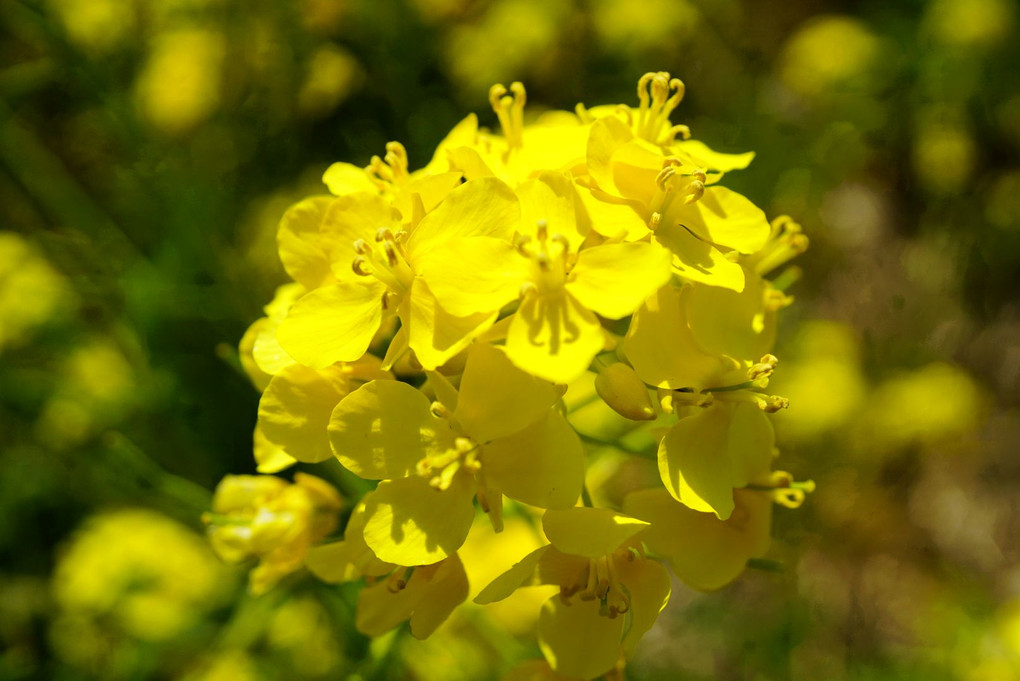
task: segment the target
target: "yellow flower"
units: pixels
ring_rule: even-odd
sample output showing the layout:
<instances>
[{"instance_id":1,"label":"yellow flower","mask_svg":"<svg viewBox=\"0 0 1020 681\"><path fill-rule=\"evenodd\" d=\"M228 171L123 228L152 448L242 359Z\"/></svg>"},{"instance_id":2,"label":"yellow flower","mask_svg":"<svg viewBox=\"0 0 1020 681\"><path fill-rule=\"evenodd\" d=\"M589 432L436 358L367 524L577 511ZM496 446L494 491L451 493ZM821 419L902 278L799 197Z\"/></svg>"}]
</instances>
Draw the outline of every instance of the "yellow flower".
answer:
<instances>
[{"instance_id":1,"label":"yellow flower","mask_svg":"<svg viewBox=\"0 0 1020 681\"><path fill-rule=\"evenodd\" d=\"M101 623L135 638L150 641L164 641L182 634L197 624L208 610L218 604L229 593L230 580L199 535L167 517L143 509L128 509L91 517L61 552L53 578L53 594L62 614L56 626L58 632L65 617ZM67 645L74 647L74 641L66 641ZM66 642L59 636L61 648Z\"/></svg>"},{"instance_id":2,"label":"yellow flower","mask_svg":"<svg viewBox=\"0 0 1020 681\"><path fill-rule=\"evenodd\" d=\"M595 313L612 320L626 317L670 278L668 252L650 243L608 243L580 248L585 236L577 225L574 189L568 178L561 174L547 173L523 183L518 190L523 218L516 245L504 240L481 237L460 239L432 252L420 269L442 306L454 314L494 312L518 297L522 300L507 329L506 353L517 366L537 376L563 384L581 375L605 344L604 332ZM475 266L464 267L466 261Z\"/></svg>"},{"instance_id":3,"label":"yellow flower","mask_svg":"<svg viewBox=\"0 0 1020 681\"><path fill-rule=\"evenodd\" d=\"M772 499L760 490L734 489L734 509L726 520L720 520L713 513L699 512L679 503L662 488L632 492L624 500L623 509L627 514L651 524L640 537L652 553L668 560L673 571L681 581L704 592L723 588L742 573L749 559L764 556L769 549L772 508Z\"/></svg>"},{"instance_id":4,"label":"yellow flower","mask_svg":"<svg viewBox=\"0 0 1020 681\"><path fill-rule=\"evenodd\" d=\"M253 558L259 558L259 565L250 573L250 590L256 594L263 593L284 577L302 566L310 548L334 530L342 500L334 488L320 478L297 472L294 484L273 476L227 476L218 485L214 495L212 512L204 515L213 549L226 562L238 562Z\"/></svg>"},{"instance_id":5,"label":"yellow flower","mask_svg":"<svg viewBox=\"0 0 1020 681\"><path fill-rule=\"evenodd\" d=\"M297 461L315 463L329 459L332 455L327 435L327 428L333 408L347 395L364 382L379 379L392 379L392 375L380 368L381 360L371 355L365 355L356 362L335 364L318 370L295 364L285 367L270 380L260 399L256 431L266 442L279 448L286 455Z\"/></svg>"},{"instance_id":6,"label":"yellow flower","mask_svg":"<svg viewBox=\"0 0 1020 681\"><path fill-rule=\"evenodd\" d=\"M529 554L484 589L474 601L481 604L503 600L520 587L541 584L558 584L561 592L545 602L539 620L539 644L548 662L556 672L573 678L590 679L614 669L620 657L631 657L639 640L652 626L671 596L668 572L658 563L645 557L638 535L648 527L647 523L606 509L571 508L547 511L543 519L543 527L550 543Z\"/></svg>"},{"instance_id":7,"label":"yellow flower","mask_svg":"<svg viewBox=\"0 0 1020 681\"><path fill-rule=\"evenodd\" d=\"M264 390L273 375L296 362L280 346L275 332L293 302L304 294L306 289L297 282L278 287L272 301L263 308L266 316L258 319L249 326L239 344L239 356L243 367L257 389Z\"/></svg>"},{"instance_id":8,"label":"yellow flower","mask_svg":"<svg viewBox=\"0 0 1020 681\"><path fill-rule=\"evenodd\" d=\"M0 353L4 348L20 345L30 338L33 331L69 308L73 300L71 290L61 275L50 266L25 239L13 232L0 232Z\"/></svg>"},{"instance_id":9,"label":"yellow flower","mask_svg":"<svg viewBox=\"0 0 1020 681\"><path fill-rule=\"evenodd\" d=\"M334 409L328 431L334 453L344 466L363 478L381 480L366 507L365 541L381 560L403 565L429 565L452 555L464 541L475 515L472 500L475 496L497 530L501 529L502 495L543 508L571 507L579 495L584 474L581 442L561 415L552 409L560 394L552 385L517 370L499 349L477 343L469 353L458 393L440 374L430 374L439 402L431 403L418 389L396 381L372 381L350 394Z\"/></svg>"},{"instance_id":10,"label":"yellow flower","mask_svg":"<svg viewBox=\"0 0 1020 681\"><path fill-rule=\"evenodd\" d=\"M659 474L667 490L675 499L696 511L712 512L722 520L729 518L734 508L733 490L744 486L767 474L771 463L775 432L765 413L755 405L746 403L729 404L717 398L716 403L680 420L663 438L658 449Z\"/></svg>"},{"instance_id":11,"label":"yellow flower","mask_svg":"<svg viewBox=\"0 0 1020 681\"><path fill-rule=\"evenodd\" d=\"M459 557L455 554L435 563L410 569L379 560L364 542L366 510L376 492L368 494L352 515L345 530L345 540L314 547L309 553L306 563L314 575L329 583L341 583L365 577L368 584L359 595L355 623L359 631L369 636L378 636L409 619L412 635L420 639L426 638L466 599L468 592L467 576Z\"/></svg>"},{"instance_id":12,"label":"yellow flower","mask_svg":"<svg viewBox=\"0 0 1020 681\"><path fill-rule=\"evenodd\" d=\"M492 177L467 182L450 192L438 207L412 224L403 224L401 216L382 196L362 192L341 196L332 203L322 228L327 232L336 283L310 291L293 305L277 331L281 344L289 354L306 366L322 368L338 361L353 362L364 354L386 315L397 314L402 322L401 337L393 342L385 365L389 367L402 346L410 346L423 366L431 369L443 364L495 320L494 312L455 317L438 306L425 279L416 275L419 263L450 240L477 237L509 239L518 220L518 203L510 188Z\"/></svg>"},{"instance_id":13,"label":"yellow flower","mask_svg":"<svg viewBox=\"0 0 1020 681\"><path fill-rule=\"evenodd\" d=\"M594 119L587 145L587 192L582 191L585 208L593 215L616 219L592 219L593 228L608 236L621 236L628 239L642 238L650 231L675 254L674 265L679 275L692 280L741 291L744 283L740 272L723 254L732 250L749 254L761 248L770 232L763 212L742 195L715 185L726 171L747 167L754 154L721 154L692 139L686 126L670 124L669 115L682 99L685 85L667 73L648 73L638 83L638 93L641 104L637 112L623 106L610 109L603 106L586 113ZM619 203L629 206L631 213L620 210Z\"/></svg>"}]
</instances>

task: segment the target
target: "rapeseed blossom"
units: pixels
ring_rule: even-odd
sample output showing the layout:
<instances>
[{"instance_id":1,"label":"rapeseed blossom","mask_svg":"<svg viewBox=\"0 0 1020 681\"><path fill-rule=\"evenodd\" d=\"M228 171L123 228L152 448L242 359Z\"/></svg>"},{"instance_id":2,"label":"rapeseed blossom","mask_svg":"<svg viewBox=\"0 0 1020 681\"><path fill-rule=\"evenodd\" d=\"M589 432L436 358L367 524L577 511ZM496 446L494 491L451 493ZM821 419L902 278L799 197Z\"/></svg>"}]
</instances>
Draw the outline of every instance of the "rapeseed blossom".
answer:
<instances>
[{"instance_id":1,"label":"rapeseed blossom","mask_svg":"<svg viewBox=\"0 0 1020 681\"><path fill-rule=\"evenodd\" d=\"M280 259L295 283L283 286L240 343L243 366L262 395L254 440L256 461L262 473L335 458L348 472L376 486L356 500L340 540L327 541L340 500L323 482L299 472L294 486L279 478L228 477L217 493L211 530L214 545L225 558L261 557L251 582L256 592L303 566L328 583L363 582L354 624L374 637L407 622L414 637L427 638L473 592L479 605L502 601L521 587L544 584L560 590L534 614L543 661L521 667L509 677L589 679L622 669L671 596L669 571L692 588L715 591L738 577L749 561L768 555L773 503L796 509L815 485L774 467L778 452L769 415L789 406L786 398L766 392L780 361L771 354L779 312L794 301L785 291L797 274L785 265L808 247L802 229L785 215L770 219L751 200L725 187L727 174L748 167L755 154L716 152L670 118L686 92L682 81L660 71L638 79L638 106L608 105L527 116L524 85L494 85L488 92L498 129L485 130L473 113L456 125L426 164L414 171L403 145L393 141L365 167L336 162L323 176L328 193L301 201L284 214L278 234ZM549 541L500 570L489 585L469 584L461 552L470 531L474 545L500 546L504 506ZM635 456L662 483L609 496L585 484L606 482L593 466L602 456ZM577 424L574 412L596 400L611 435ZM491 555L513 557L519 537ZM592 501L621 498L616 508Z\"/></svg>"}]
</instances>

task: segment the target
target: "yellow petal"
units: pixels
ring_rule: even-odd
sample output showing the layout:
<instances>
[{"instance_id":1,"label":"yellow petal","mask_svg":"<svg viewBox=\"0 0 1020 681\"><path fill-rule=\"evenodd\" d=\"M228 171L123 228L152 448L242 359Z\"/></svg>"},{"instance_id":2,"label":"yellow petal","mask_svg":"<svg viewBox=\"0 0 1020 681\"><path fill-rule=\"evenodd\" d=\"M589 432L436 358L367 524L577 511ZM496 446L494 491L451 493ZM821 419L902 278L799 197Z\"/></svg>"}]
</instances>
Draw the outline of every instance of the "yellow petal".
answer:
<instances>
[{"instance_id":1,"label":"yellow petal","mask_svg":"<svg viewBox=\"0 0 1020 681\"><path fill-rule=\"evenodd\" d=\"M696 511L711 512L724 521L734 509L733 489L745 485L758 475L768 470L774 439L771 425L764 413L754 405L743 403L735 406L717 404L682 419L669 431L660 444L658 455L660 475L666 488L674 498Z\"/></svg>"},{"instance_id":2,"label":"yellow petal","mask_svg":"<svg viewBox=\"0 0 1020 681\"><path fill-rule=\"evenodd\" d=\"M317 578L328 583L340 583L356 579L361 576L360 572L354 567L349 558L345 542L341 541L324 544L311 548L304 564Z\"/></svg>"},{"instance_id":3,"label":"yellow petal","mask_svg":"<svg viewBox=\"0 0 1020 681\"><path fill-rule=\"evenodd\" d=\"M580 679L592 679L609 671L614 667L621 653L620 643L626 618L621 616L612 619L598 615L600 604L597 600L585 601L574 599L567 606L557 594L545 603L541 612L538 627L539 645L551 667L561 674Z\"/></svg>"},{"instance_id":4,"label":"yellow petal","mask_svg":"<svg viewBox=\"0 0 1020 681\"><path fill-rule=\"evenodd\" d=\"M419 362L425 369L432 370L444 364L467 346L473 339L487 330L496 319L496 311L484 312L463 316L456 316L446 311L436 300L423 278L415 278L408 301L407 324L410 348L414 351Z\"/></svg>"},{"instance_id":5,"label":"yellow petal","mask_svg":"<svg viewBox=\"0 0 1020 681\"><path fill-rule=\"evenodd\" d=\"M344 282L309 292L293 305L276 332L280 344L287 353L300 363L313 368L322 368L339 361L352 362L363 356L382 321L382 297L386 290L383 284L374 279L363 277L356 281Z\"/></svg>"},{"instance_id":6,"label":"yellow petal","mask_svg":"<svg viewBox=\"0 0 1020 681\"><path fill-rule=\"evenodd\" d=\"M668 559L677 577L690 586L705 591L717 590L733 581L744 569L748 559L765 555L769 548L772 503L768 495L754 491L739 489L734 492L735 508L728 520L720 520L710 513L697 512L675 501L664 489L652 489L632 493L624 499L624 511L650 522L651 526L643 538L650 550Z\"/></svg>"},{"instance_id":7,"label":"yellow petal","mask_svg":"<svg viewBox=\"0 0 1020 681\"><path fill-rule=\"evenodd\" d=\"M257 466L256 470L262 474L272 474L285 469L297 463L297 459L290 456L280 447L267 440L261 429L257 424L254 433L254 443L253 452Z\"/></svg>"},{"instance_id":8,"label":"yellow petal","mask_svg":"<svg viewBox=\"0 0 1020 681\"><path fill-rule=\"evenodd\" d=\"M474 492L473 482L459 477L446 491L439 491L431 487L426 479L417 476L380 482L374 493L366 499L366 524L364 533L365 541L380 560L401 565L426 565L435 563L453 554L464 542L475 514L473 502Z\"/></svg>"},{"instance_id":9,"label":"yellow petal","mask_svg":"<svg viewBox=\"0 0 1020 681\"><path fill-rule=\"evenodd\" d=\"M465 180L470 181L486 177L494 177L494 173L478 151L470 147L462 146L450 148L447 152L449 166L463 173Z\"/></svg>"},{"instance_id":10,"label":"yellow petal","mask_svg":"<svg viewBox=\"0 0 1020 681\"><path fill-rule=\"evenodd\" d=\"M559 121L552 123L552 115L543 117L552 124L542 124L540 119L539 123L525 126L522 137L523 145L520 151L522 166L530 172L538 170L550 170L559 172L570 171L578 167L583 169L590 126L580 124L573 114L568 114L572 121L565 116Z\"/></svg>"},{"instance_id":11,"label":"yellow petal","mask_svg":"<svg viewBox=\"0 0 1020 681\"><path fill-rule=\"evenodd\" d=\"M567 292L556 294L527 296L513 317L507 334L506 353L514 364L531 374L557 383L567 383L581 375L588 367L594 357L605 346L605 336L595 315L583 307Z\"/></svg>"},{"instance_id":12,"label":"yellow petal","mask_svg":"<svg viewBox=\"0 0 1020 681\"><path fill-rule=\"evenodd\" d=\"M355 623L359 631L370 636L379 636L409 619L412 635L420 639L427 638L452 612L467 596L467 581L462 565L455 555L439 564L416 568L404 588L394 591L389 588L387 579L361 590L358 603Z\"/></svg>"},{"instance_id":13,"label":"yellow petal","mask_svg":"<svg viewBox=\"0 0 1020 681\"><path fill-rule=\"evenodd\" d=\"M451 241L416 261L417 270L445 309L452 314L464 316L473 314L495 312L518 296L521 285L529 275L529 262L518 254L510 241L488 237L470 237Z\"/></svg>"},{"instance_id":14,"label":"yellow petal","mask_svg":"<svg viewBox=\"0 0 1020 681\"><path fill-rule=\"evenodd\" d=\"M671 257L666 249L652 243L620 243L592 247L581 251L566 288L582 305L606 318L619 319L632 314L645 300L668 281L672 275L670 267Z\"/></svg>"},{"instance_id":15,"label":"yellow petal","mask_svg":"<svg viewBox=\"0 0 1020 681\"><path fill-rule=\"evenodd\" d=\"M592 230L608 238L631 241L641 239L650 232L647 223L639 213L634 203L612 197L597 188L591 188L578 184L576 190L578 199L577 216L580 230L584 232Z\"/></svg>"},{"instance_id":16,"label":"yellow petal","mask_svg":"<svg viewBox=\"0 0 1020 681\"><path fill-rule=\"evenodd\" d=\"M511 188L497 178L480 178L465 183L454 189L438 207L423 218L406 242L406 251L409 262L414 269L418 260L426 257L433 249L441 247L452 239L476 236L485 236L510 240L519 221L520 210L516 196Z\"/></svg>"},{"instance_id":17,"label":"yellow petal","mask_svg":"<svg viewBox=\"0 0 1020 681\"><path fill-rule=\"evenodd\" d=\"M451 166L448 154L449 150L472 145L477 142L478 126L477 116L472 113L467 116L458 123L437 146L432 158L422 171L426 173L432 174L455 170Z\"/></svg>"},{"instance_id":18,"label":"yellow petal","mask_svg":"<svg viewBox=\"0 0 1020 681\"><path fill-rule=\"evenodd\" d=\"M469 587L466 572L458 556L454 554L440 564L439 568L429 581L427 593L420 599L409 621L412 636L421 640L428 638L468 596ZM409 588L415 588L415 580L418 575L417 570L409 584Z\"/></svg>"},{"instance_id":19,"label":"yellow petal","mask_svg":"<svg viewBox=\"0 0 1020 681\"><path fill-rule=\"evenodd\" d=\"M238 346L238 354L242 367L256 389L260 391L264 390L272 376L260 368L254 358L254 346L259 334L271 323L265 316L254 321L245 332Z\"/></svg>"},{"instance_id":20,"label":"yellow petal","mask_svg":"<svg viewBox=\"0 0 1020 681\"><path fill-rule=\"evenodd\" d=\"M379 560L365 544L363 534L365 518L363 502L357 506L351 516L345 529L344 541L319 545L311 548L306 559L306 565L313 574L320 579L329 583L340 583L357 579L363 576L380 576L391 572L395 566Z\"/></svg>"},{"instance_id":21,"label":"yellow petal","mask_svg":"<svg viewBox=\"0 0 1020 681\"><path fill-rule=\"evenodd\" d=\"M648 523L608 509L581 507L559 510L547 510L543 517L543 528L552 545L564 553L577 555L592 559L612 553L628 540L648 526Z\"/></svg>"},{"instance_id":22,"label":"yellow petal","mask_svg":"<svg viewBox=\"0 0 1020 681\"><path fill-rule=\"evenodd\" d=\"M341 196L357 192L374 192L378 191L363 168L347 163L334 163L325 171L322 180L334 196Z\"/></svg>"},{"instance_id":23,"label":"yellow petal","mask_svg":"<svg viewBox=\"0 0 1020 681\"><path fill-rule=\"evenodd\" d=\"M448 410L452 412L456 410L458 405L458 391L447 377L437 371L426 371L426 375L428 379L427 387L431 388L435 395L436 400L445 406Z\"/></svg>"},{"instance_id":24,"label":"yellow petal","mask_svg":"<svg viewBox=\"0 0 1020 681\"><path fill-rule=\"evenodd\" d=\"M542 508L568 508L574 505L580 495L584 477L584 454L580 439L564 418L554 411L549 411L546 417L525 430L493 441L482 448L484 473L506 496L521 502Z\"/></svg>"},{"instance_id":25,"label":"yellow petal","mask_svg":"<svg viewBox=\"0 0 1020 681\"><path fill-rule=\"evenodd\" d=\"M361 477L371 479L395 478L413 474L416 464L430 452L443 450L454 439L447 422L432 415L429 401L420 391L405 383L385 380L367 383L343 398L332 411L327 430L329 442L335 455L345 467Z\"/></svg>"},{"instance_id":26,"label":"yellow petal","mask_svg":"<svg viewBox=\"0 0 1020 681\"><path fill-rule=\"evenodd\" d=\"M259 370L267 374L274 375L287 366L294 364L295 360L283 350L278 341L277 332L280 323L293 303L308 291L297 282L278 287L272 301L265 306L266 317L255 333L251 350L251 356Z\"/></svg>"},{"instance_id":27,"label":"yellow petal","mask_svg":"<svg viewBox=\"0 0 1020 681\"><path fill-rule=\"evenodd\" d=\"M461 385L455 417L467 434L477 442L484 443L516 433L542 419L559 399L559 391L549 382L532 376L514 366L503 351L487 344L480 343L473 346L469 352Z\"/></svg>"},{"instance_id":28,"label":"yellow petal","mask_svg":"<svg viewBox=\"0 0 1020 681\"><path fill-rule=\"evenodd\" d=\"M691 139L674 143L670 148L670 153L678 156L684 163L704 170L717 176L730 171L747 168L755 156L755 152L735 153L727 153L714 151L701 141Z\"/></svg>"},{"instance_id":29,"label":"yellow petal","mask_svg":"<svg viewBox=\"0 0 1020 681\"><path fill-rule=\"evenodd\" d=\"M600 189L614 196L623 196L620 190L616 187L613 164L614 157L618 149L635 137L629 127L615 116L610 115L599 119L594 122L590 130L586 151L588 172L595 181Z\"/></svg>"},{"instance_id":30,"label":"yellow petal","mask_svg":"<svg viewBox=\"0 0 1020 681\"><path fill-rule=\"evenodd\" d=\"M655 297L649 298L635 313L623 345L623 351L640 378L650 385L674 389L689 387L698 389L715 386L719 377L739 367L736 362L710 355L699 348L687 323L684 299L685 293L667 286L660 289Z\"/></svg>"},{"instance_id":31,"label":"yellow petal","mask_svg":"<svg viewBox=\"0 0 1020 681\"><path fill-rule=\"evenodd\" d=\"M741 360L756 362L771 349L775 338L777 313L765 308L765 297L768 285L760 276L752 272L746 272L746 287L739 293L717 287L707 286L693 286L687 297L687 313L691 329L699 346L709 353L725 355Z\"/></svg>"},{"instance_id":32,"label":"yellow petal","mask_svg":"<svg viewBox=\"0 0 1020 681\"><path fill-rule=\"evenodd\" d=\"M413 210L412 206L413 196L417 195L421 202L422 206L427 213L432 210L461 182L462 173L454 171L434 174L417 174L404 186L395 199L395 206L406 222L411 217Z\"/></svg>"},{"instance_id":33,"label":"yellow petal","mask_svg":"<svg viewBox=\"0 0 1020 681\"><path fill-rule=\"evenodd\" d=\"M294 280L310 290L318 287L332 278L330 255L323 243L323 238L320 227L334 198L317 196L306 199L290 207L285 213L280 222L277 235L280 259L286 271Z\"/></svg>"},{"instance_id":34,"label":"yellow petal","mask_svg":"<svg viewBox=\"0 0 1020 681\"><path fill-rule=\"evenodd\" d=\"M656 239L668 248L674 253L673 266L677 274L690 281L728 289L735 291L742 291L745 285L744 270L737 263L730 260L715 246L696 237L680 225L660 227L656 232Z\"/></svg>"},{"instance_id":35,"label":"yellow petal","mask_svg":"<svg viewBox=\"0 0 1020 681\"><path fill-rule=\"evenodd\" d=\"M484 605L504 600L514 593L518 588L532 584L535 577L536 568L544 554L549 550L550 546L546 545L532 551L485 587L474 599L475 604Z\"/></svg>"},{"instance_id":36,"label":"yellow petal","mask_svg":"<svg viewBox=\"0 0 1020 681\"><path fill-rule=\"evenodd\" d=\"M701 199L686 206L677 200L663 220L671 222L679 222L701 239L747 254L753 253L762 248L767 240L771 229L764 212L747 198L724 187L715 186L707 188Z\"/></svg>"},{"instance_id":37,"label":"yellow petal","mask_svg":"<svg viewBox=\"0 0 1020 681\"><path fill-rule=\"evenodd\" d=\"M382 227L388 227L395 231L399 228L399 215L387 200L375 193L360 192L339 197L331 203L321 225L324 240L328 242L333 274L340 280L356 280L363 279L354 273L352 265L357 253L353 246L358 238L374 244L377 231Z\"/></svg>"},{"instance_id":38,"label":"yellow petal","mask_svg":"<svg viewBox=\"0 0 1020 681\"><path fill-rule=\"evenodd\" d=\"M630 626L625 635L623 642L624 653L629 658L633 656L636 647L641 638L654 624L658 616L668 603L671 593L671 581L668 571L658 562L646 559L626 560L615 560L616 575L627 591L630 598ZM691 553L700 551L699 547ZM690 544L689 549L697 544Z\"/></svg>"},{"instance_id":39,"label":"yellow petal","mask_svg":"<svg viewBox=\"0 0 1020 681\"><path fill-rule=\"evenodd\" d=\"M561 173L543 172L538 177L524 181L516 189L520 201L521 213L520 233L530 235L534 235L540 222L545 224L549 234L560 234L566 237L572 252L579 247L585 236L578 231L575 208L575 192L571 180Z\"/></svg>"},{"instance_id":40,"label":"yellow petal","mask_svg":"<svg viewBox=\"0 0 1020 681\"><path fill-rule=\"evenodd\" d=\"M351 390L351 383L344 371L337 367L327 367L321 370L315 370L296 364L284 369L271 380L260 400L258 412L258 427L269 442L282 449L284 453L297 460L307 463L315 463L326 460L332 455L326 430L334 407Z\"/></svg>"}]
</instances>

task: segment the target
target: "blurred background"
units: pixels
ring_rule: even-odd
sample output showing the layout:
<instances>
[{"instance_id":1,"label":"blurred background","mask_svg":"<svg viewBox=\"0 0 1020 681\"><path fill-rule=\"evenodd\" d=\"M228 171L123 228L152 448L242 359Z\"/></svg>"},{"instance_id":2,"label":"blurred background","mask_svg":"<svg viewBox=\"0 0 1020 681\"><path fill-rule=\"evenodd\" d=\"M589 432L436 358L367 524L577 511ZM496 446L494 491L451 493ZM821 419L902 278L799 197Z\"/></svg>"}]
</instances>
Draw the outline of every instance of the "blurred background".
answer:
<instances>
[{"instance_id":1,"label":"blurred background","mask_svg":"<svg viewBox=\"0 0 1020 681\"><path fill-rule=\"evenodd\" d=\"M783 467L819 486L800 511L777 510L770 558L721 593L700 595L676 583L673 600L627 673L630 679L1020 680L1020 13L1012 0L825 1L647 0L2 0L0 21L0 679L494 679L536 648L514 612L459 615L424 645L397 634L371 642L352 630L354 591L296 577L258 600L244 594L244 572L221 565L208 549L198 520L223 474L254 472L250 441L259 396L239 368L235 345L285 276L275 254L275 224L290 202L323 190L318 178L332 160L365 164L393 138L406 144L413 168L424 164L443 135L469 111L494 126L485 96L492 82L524 81L530 110L635 101L635 83L644 71L667 70L686 81L688 96L673 118L717 150L758 152L753 166L726 179L774 216L787 213L803 224L812 242L775 350L781 361L772 389L792 402L776 419Z\"/></svg>"}]
</instances>

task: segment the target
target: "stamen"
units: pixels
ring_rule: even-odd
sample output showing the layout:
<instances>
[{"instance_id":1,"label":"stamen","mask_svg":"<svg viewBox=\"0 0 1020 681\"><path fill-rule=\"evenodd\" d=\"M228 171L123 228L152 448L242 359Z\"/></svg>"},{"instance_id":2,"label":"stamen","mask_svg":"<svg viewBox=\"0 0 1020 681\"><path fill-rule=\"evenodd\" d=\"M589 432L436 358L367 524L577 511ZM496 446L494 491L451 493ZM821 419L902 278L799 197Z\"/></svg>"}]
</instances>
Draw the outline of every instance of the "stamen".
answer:
<instances>
[{"instance_id":1,"label":"stamen","mask_svg":"<svg viewBox=\"0 0 1020 681\"><path fill-rule=\"evenodd\" d=\"M772 221L770 236L764 247L757 253L745 259L747 265L760 275L764 275L783 265L806 251L809 246L809 239L803 232L802 227L787 216L780 216Z\"/></svg>"},{"instance_id":2,"label":"stamen","mask_svg":"<svg viewBox=\"0 0 1020 681\"><path fill-rule=\"evenodd\" d=\"M381 227L376 231L375 238L375 242L391 242L396 241L393 232L387 227Z\"/></svg>"},{"instance_id":3,"label":"stamen","mask_svg":"<svg viewBox=\"0 0 1020 681\"><path fill-rule=\"evenodd\" d=\"M403 570L398 572L394 572L387 580L386 587L389 592L394 594L400 592L406 587L412 576L415 568L413 567L408 567Z\"/></svg>"},{"instance_id":4,"label":"stamen","mask_svg":"<svg viewBox=\"0 0 1020 681\"><path fill-rule=\"evenodd\" d=\"M366 258L362 256L357 256L352 263L352 269L356 275L363 276L369 276L373 273Z\"/></svg>"},{"instance_id":5,"label":"stamen","mask_svg":"<svg viewBox=\"0 0 1020 681\"><path fill-rule=\"evenodd\" d=\"M451 415L451 413L447 407L438 401L433 401L430 405L430 413L437 418L448 419Z\"/></svg>"},{"instance_id":6,"label":"stamen","mask_svg":"<svg viewBox=\"0 0 1020 681\"><path fill-rule=\"evenodd\" d=\"M785 471L774 471L771 475L771 485L748 485L746 489L767 492L773 501L788 508L795 509L800 507L805 500L806 495L815 491L816 487L814 480L796 481L791 474Z\"/></svg>"},{"instance_id":7,"label":"stamen","mask_svg":"<svg viewBox=\"0 0 1020 681\"><path fill-rule=\"evenodd\" d=\"M680 79L670 77L669 72L645 73L638 81L639 110L638 119L633 127L636 135L656 144L665 145L672 144L677 134L686 139L690 137L688 126L678 125L669 126L669 117L672 112L682 101L685 93L685 86Z\"/></svg>"},{"instance_id":8,"label":"stamen","mask_svg":"<svg viewBox=\"0 0 1020 681\"><path fill-rule=\"evenodd\" d=\"M755 364L748 370L747 375L749 380L757 382L761 379L768 379L774 371L779 361L774 355L768 354L761 358L760 362Z\"/></svg>"},{"instance_id":9,"label":"stamen","mask_svg":"<svg viewBox=\"0 0 1020 681\"><path fill-rule=\"evenodd\" d=\"M490 104L496 114L501 126L503 134L509 148L513 149L522 147L523 119L523 112L526 101L526 90L521 82L513 82L510 87L510 95L505 87L501 84L496 84L491 87L489 93Z\"/></svg>"},{"instance_id":10,"label":"stamen","mask_svg":"<svg viewBox=\"0 0 1020 681\"><path fill-rule=\"evenodd\" d=\"M383 158L373 155L365 169L378 188L384 190L396 183L402 183L409 178L408 167L408 160L406 150L400 142L392 141L386 144L385 148L386 152Z\"/></svg>"}]
</instances>

